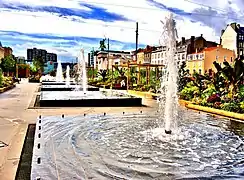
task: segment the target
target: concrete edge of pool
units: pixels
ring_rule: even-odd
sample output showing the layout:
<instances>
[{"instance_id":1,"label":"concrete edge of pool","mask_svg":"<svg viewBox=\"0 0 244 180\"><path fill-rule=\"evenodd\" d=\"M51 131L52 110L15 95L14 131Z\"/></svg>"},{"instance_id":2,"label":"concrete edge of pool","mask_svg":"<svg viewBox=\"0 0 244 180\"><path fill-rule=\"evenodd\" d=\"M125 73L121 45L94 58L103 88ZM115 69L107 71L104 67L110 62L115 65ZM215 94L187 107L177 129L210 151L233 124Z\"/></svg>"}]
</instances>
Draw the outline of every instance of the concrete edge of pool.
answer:
<instances>
[{"instance_id":1,"label":"concrete edge of pool","mask_svg":"<svg viewBox=\"0 0 244 180\"><path fill-rule=\"evenodd\" d=\"M219 115L225 117L232 118L234 120L238 120L242 121L243 124L244 122L244 114L237 113L233 112L230 112L218 109L207 107L196 105L195 105L191 103L185 103L185 106L186 108L200 111L208 113L215 115Z\"/></svg>"},{"instance_id":2,"label":"concrete edge of pool","mask_svg":"<svg viewBox=\"0 0 244 180\"><path fill-rule=\"evenodd\" d=\"M73 87L41 87L40 91L72 91L76 88ZM99 91L99 88L95 87L89 87L88 86L87 91Z\"/></svg>"}]
</instances>

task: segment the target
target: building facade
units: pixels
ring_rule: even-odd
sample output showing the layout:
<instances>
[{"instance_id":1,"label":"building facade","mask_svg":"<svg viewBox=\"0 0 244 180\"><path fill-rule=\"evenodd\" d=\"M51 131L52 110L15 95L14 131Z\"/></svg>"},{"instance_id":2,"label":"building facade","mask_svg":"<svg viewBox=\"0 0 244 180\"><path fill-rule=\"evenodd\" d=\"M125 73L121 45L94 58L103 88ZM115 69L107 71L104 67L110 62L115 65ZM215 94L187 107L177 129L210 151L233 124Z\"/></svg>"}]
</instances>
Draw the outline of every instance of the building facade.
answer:
<instances>
[{"instance_id":1,"label":"building facade","mask_svg":"<svg viewBox=\"0 0 244 180\"><path fill-rule=\"evenodd\" d=\"M137 54L137 64L144 64L144 49L138 49Z\"/></svg>"},{"instance_id":2,"label":"building facade","mask_svg":"<svg viewBox=\"0 0 244 180\"><path fill-rule=\"evenodd\" d=\"M46 56L46 62L51 61L53 62L57 62L57 54L53 53L47 53Z\"/></svg>"},{"instance_id":3,"label":"building facade","mask_svg":"<svg viewBox=\"0 0 244 180\"><path fill-rule=\"evenodd\" d=\"M13 54L13 52L12 48L8 47L4 47L4 57L8 56Z\"/></svg>"},{"instance_id":4,"label":"building facade","mask_svg":"<svg viewBox=\"0 0 244 180\"><path fill-rule=\"evenodd\" d=\"M0 64L1 62L1 61L4 57L4 48L0 46Z\"/></svg>"},{"instance_id":5,"label":"building facade","mask_svg":"<svg viewBox=\"0 0 244 180\"><path fill-rule=\"evenodd\" d=\"M156 47L156 48L153 52L152 50L151 60L151 64L163 65L165 63L166 53L166 46L158 46L160 47Z\"/></svg>"},{"instance_id":6,"label":"building facade","mask_svg":"<svg viewBox=\"0 0 244 180\"><path fill-rule=\"evenodd\" d=\"M115 62L117 62L119 58L120 59L122 60L123 59L132 60L132 56L130 52L120 51L112 51L113 50L109 51L109 53L106 51L100 51L97 53L96 54L96 67L98 70L107 69L112 69L112 65L116 65Z\"/></svg>"},{"instance_id":7,"label":"building facade","mask_svg":"<svg viewBox=\"0 0 244 180\"><path fill-rule=\"evenodd\" d=\"M147 45L145 49L144 50L144 60L143 64L151 64L152 56L151 56L153 51L157 48L152 46Z\"/></svg>"},{"instance_id":8,"label":"building facade","mask_svg":"<svg viewBox=\"0 0 244 180\"><path fill-rule=\"evenodd\" d=\"M183 36L180 42L177 42L177 52L176 59L180 62L186 61L187 55L190 54L197 52L201 52L204 48L213 47L217 47L218 45L216 42L208 41L203 37L203 34L202 33L199 37L192 36L188 39L184 39L186 38L184 37Z\"/></svg>"},{"instance_id":9,"label":"building facade","mask_svg":"<svg viewBox=\"0 0 244 180\"><path fill-rule=\"evenodd\" d=\"M188 70L191 75L195 73L204 74L204 73L209 71L210 70L214 72L216 71L215 67L213 64L214 60L215 61L221 64L225 61L229 62L230 64L235 58L235 52L231 50L224 48L220 45L217 47L213 47L205 48L203 51L199 52L192 53L187 55L187 60L186 65Z\"/></svg>"},{"instance_id":10,"label":"building facade","mask_svg":"<svg viewBox=\"0 0 244 180\"><path fill-rule=\"evenodd\" d=\"M46 50L34 48L32 49L27 49L27 61L32 62L34 58L39 57L41 57L45 63L49 61L56 62L57 62L57 54L52 53L48 53Z\"/></svg>"},{"instance_id":11,"label":"building facade","mask_svg":"<svg viewBox=\"0 0 244 180\"><path fill-rule=\"evenodd\" d=\"M239 24L235 23L230 23L232 24L228 24L224 31L223 29L221 33L220 43L223 47L224 48L232 50L234 50L236 58L237 57L243 57L244 55L244 27L241 27Z\"/></svg>"}]
</instances>

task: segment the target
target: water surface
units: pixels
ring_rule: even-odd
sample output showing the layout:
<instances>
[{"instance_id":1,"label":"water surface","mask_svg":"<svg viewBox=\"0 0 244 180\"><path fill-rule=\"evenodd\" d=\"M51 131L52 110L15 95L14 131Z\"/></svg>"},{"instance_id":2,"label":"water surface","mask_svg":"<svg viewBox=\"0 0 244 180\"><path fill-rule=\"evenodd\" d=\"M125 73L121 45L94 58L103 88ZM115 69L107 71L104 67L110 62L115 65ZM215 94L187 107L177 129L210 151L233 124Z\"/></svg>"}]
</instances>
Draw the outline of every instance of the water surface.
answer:
<instances>
[{"instance_id":1,"label":"water surface","mask_svg":"<svg viewBox=\"0 0 244 180\"><path fill-rule=\"evenodd\" d=\"M41 149L34 148L34 153L32 169L32 179L38 176L46 180L52 180L57 178L58 175L60 179L94 179L98 180L119 179L152 180L183 179L244 179L244 149L241 145L244 139L242 127L223 119L214 118L205 114L200 114L190 111L181 110L180 114L182 119L179 123L179 129L176 134L170 135L163 135L158 132L164 131L158 127L161 121L157 119L157 113L147 114L128 114L100 115L72 116L63 118L59 117L45 117L42 121L42 130L37 129L35 145L37 148L37 143L41 143ZM41 157L43 162L39 165L36 164L36 157ZM42 135L41 140L37 138L39 131Z\"/></svg>"}]
</instances>

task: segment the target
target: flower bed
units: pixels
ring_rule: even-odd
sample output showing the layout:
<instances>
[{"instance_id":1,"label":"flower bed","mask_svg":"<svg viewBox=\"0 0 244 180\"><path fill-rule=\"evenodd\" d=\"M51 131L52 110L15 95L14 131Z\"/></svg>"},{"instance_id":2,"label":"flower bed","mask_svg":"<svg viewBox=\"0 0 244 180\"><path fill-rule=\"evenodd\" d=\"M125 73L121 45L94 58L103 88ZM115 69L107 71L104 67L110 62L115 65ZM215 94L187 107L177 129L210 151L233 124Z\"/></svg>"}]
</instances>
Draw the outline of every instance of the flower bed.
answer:
<instances>
[{"instance_id":1,"label":"flower bed","mask_svg":"<svg viewBox=\"0 0 244 180\"><path fill-rule=\"evenodd\" d=\"M3 93L9 90L14 88L15 87L17 86L14 84L11 85L9 85L5 87L1 87L0 89L0 93Z\"/></svg>"},{"instance_id":2,"label":"flower bed","mask_svg":"<svg viewBox=\"0 0 244 180\"><path fill-rule=\"evenodd\" d=\"M2 93L15 87L17 85L15 85L12 77L5 77L0 74L1 76L1 77L0 81L1 79L0 84L0 93Z\"/></svg>"}]
</instances>

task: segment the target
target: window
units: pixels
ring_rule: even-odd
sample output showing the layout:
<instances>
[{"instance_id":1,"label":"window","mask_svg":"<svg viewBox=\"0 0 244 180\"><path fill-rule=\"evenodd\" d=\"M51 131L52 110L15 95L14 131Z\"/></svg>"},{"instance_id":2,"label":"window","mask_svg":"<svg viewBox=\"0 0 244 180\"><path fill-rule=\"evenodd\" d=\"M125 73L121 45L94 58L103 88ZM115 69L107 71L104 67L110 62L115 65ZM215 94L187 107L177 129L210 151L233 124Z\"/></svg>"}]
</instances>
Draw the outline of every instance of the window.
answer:
<instances>
[{"instance_id":1,"label":"window","mask_svg":"<svg viewBox=\"0 0 244 180\"><path fill-rule=\"evenodd\" d=\"M199 56L200 55L196 54L196 58L198 61Z\"/></svg>"},{"instance_id":2,"label":"window","mask_svg":"<svg viewBox=\"0 0 244 180\"><path fill-rule=\"evenodd\" d=\"M203 58L203 54L200 54L199 57L201 60Z\"/></svg>"},{"instance_id":3,"label":"window","mask_svg":"<svg viewBox=\"0 0 244 180\"><path fill-rule=\"evenodd\" d=\"M161 58L163 58L163 53L161 53Z\"/></svg>"},{"instance_id":4,"label":"window","mask_svg":"<svg viewBox=\"0 0 244 180\"><path fill-rule=\"evenodd\" d=\"M160 54L158 52L158 58L160 58Z\"/></svg>"},{"instance_id":5,"label":"window","mask_svg":"<svg viewBox=\"0 0 244 180\"><path fill-rule=\"evenodd\" d=\"M218 61L219 56L216 56L216 61Z\"/></svg>"},{"instance_id":6,"label":"window","mask_svg":"<svg viewBox=\"0 0 244 180\"><path fill-rule=\"evenodd\" d=\"M199 74L201 75L202 74L202 70L200 68L199 70Z\"/></svg>"},{"instance_id":7,"label":"window","mask_svg":"<svg viewBox=\"0 0 244 180\"><path fill-rule=\"evenodd\" d=\"M194 61L193 67L196 67L196 63Z\"/></svg>"},{"instance_id":8,"label":"window","mask_svg":"<svg viewBox=\"0 0 244 180\"><path fill-rule=\"evenodd\" d=\"M202 66L202 62L200 60L199 64L200 68Z\"/></svg>"},{"instance_id":9,"label":"window","mask_svg":"<svg viewBox=\"0 0 244 180\"><path fill-rule=\"evenodd\" d=\"M182 54L182 59L185 59L185 54Z\"/></svg>"},{"instance_id":10,"label":"window","mask_svg":"<svg viewBox=\"0 0 244 180\"><path fill-rule=\"evenodd\" d=\"M226 61L227 57L225 55L224 57L224 61Z\"/></svg>"},{"instance_id":11,"label":"window","mask_svg":"<svg viewBox=\"0 0 244 180\"><path fill-rule=\"evenodd\" d=\"M241 48L243 48L243 43L241 41L239 44L240 49Z\"/></svg>"},{"instance_id":12,"label":"window","mask_svg":"<svg viewBox=\"0 0 244 180\"><path fill-rule=\"evenodd\" d=\"M192 60L193 60L193 56L191 54L189 59Z\"/></svg>"}]
</instances>

